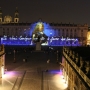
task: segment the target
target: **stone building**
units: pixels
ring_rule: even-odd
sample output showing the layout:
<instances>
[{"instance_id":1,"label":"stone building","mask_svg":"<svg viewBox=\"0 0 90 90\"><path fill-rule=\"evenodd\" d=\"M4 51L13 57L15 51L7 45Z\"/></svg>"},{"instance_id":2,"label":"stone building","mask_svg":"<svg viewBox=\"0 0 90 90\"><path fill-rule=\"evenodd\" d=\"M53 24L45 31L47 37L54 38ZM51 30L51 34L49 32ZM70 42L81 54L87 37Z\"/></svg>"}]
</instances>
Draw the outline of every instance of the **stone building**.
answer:
<instances>
[{"instance_id":1,"label":"stone building","mask_svg":"<svg viewBox=\"0 0 90 90\"><path fill-rule=\"evenodd\" d=\"M4 73L5 67L5 52L4 45L0 45L0 78L2 78Z\"/></svg>"},{"instance_id":2,"label":"stone building","mask_svg":"<svg viewBox=\"0 0 90 90\"><path fill-rule=\"evenodd\" d=\"M18 8L16 8L14 15L14 17L13 17L9 15L3 16L3 13L1 7L0 9L0 37L4 36L5 35L10 37L12 36L16 36L18 37L22 35L22 36L27 37L25 36L30 36L31 38L30 32L32 31L32 27L39 21L37 21L33 23L20 22L19 17L20 19L19 14ZM76 24L72 23L74 24L68 23L69 24L63 23L47 23L42 21L44 24L47 30L48 33L48 30L50 34L52 37L52 30L54 30L54 35L55 37L66 38L78 38L80 44L85 45L87 41L87 40L88 24L80 25L81 24Z\"/></svg>"},{"instance_id":3,"label":"stone building","mask_svg":"<svg viewBox=\"0 0 90 90\"><path fill-rule=\"evenodd\" d=\"M87 37L87 45L90 45L90 27L88 28Z\"/></svg>"},{"instance_id":4,"label":"stone building","mask_svg":"<svg viewBox=\"0 0 90 90\"><path fill-rule=\"evenodd\" d=\"M63 54L62 58L63 72L63 77L64 75L65 82L68 86L68 90L90 90L90 54L89 56L90 52L90 47L63 47Z\"/></svg>"}]
</instances>

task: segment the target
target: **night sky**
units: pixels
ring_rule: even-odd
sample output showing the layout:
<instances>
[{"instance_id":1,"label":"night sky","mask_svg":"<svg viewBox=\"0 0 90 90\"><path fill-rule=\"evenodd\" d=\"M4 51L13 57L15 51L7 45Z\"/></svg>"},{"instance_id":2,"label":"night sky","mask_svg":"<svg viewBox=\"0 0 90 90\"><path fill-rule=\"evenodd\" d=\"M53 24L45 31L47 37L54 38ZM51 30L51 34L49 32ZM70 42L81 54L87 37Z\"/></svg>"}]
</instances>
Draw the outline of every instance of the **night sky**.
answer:
<instances>
[{"instance_id":1,"label":"night sky","mask_svg":"<svg viewBox=\"0 0 90 90\"><path fill-rule=\"evenodd\" d=\"M62 23L60 22L65 23L70 23L68 22L78 24L83 24L87 23L90 27L90 0L0 0L0 7L2 8L3 14L4 15L9 15L14 16L14 12L16 7L18 7L20 19L20 22L34 22L38 20L40 18L43 20L41 21L49 22Z\"/></svg>"}]
</instances>

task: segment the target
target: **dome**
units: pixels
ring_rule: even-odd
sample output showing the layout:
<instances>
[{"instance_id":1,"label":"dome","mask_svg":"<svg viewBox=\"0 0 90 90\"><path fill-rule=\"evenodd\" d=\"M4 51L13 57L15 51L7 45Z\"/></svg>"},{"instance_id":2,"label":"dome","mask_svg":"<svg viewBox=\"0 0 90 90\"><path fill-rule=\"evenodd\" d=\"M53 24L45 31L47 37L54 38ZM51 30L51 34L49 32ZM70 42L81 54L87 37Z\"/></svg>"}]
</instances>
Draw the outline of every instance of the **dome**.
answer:
<instances>
[{"instance_id":1,"label":"dome","mask_svg":"<svg viewBox=\"0 0 90 90\"><path fill-rule=\"evenodd\" d=\"M4 22L5 22L9 23L12 22L12 17L9 15L8 15L4 17Z\"/></svg>"}]
</instances>

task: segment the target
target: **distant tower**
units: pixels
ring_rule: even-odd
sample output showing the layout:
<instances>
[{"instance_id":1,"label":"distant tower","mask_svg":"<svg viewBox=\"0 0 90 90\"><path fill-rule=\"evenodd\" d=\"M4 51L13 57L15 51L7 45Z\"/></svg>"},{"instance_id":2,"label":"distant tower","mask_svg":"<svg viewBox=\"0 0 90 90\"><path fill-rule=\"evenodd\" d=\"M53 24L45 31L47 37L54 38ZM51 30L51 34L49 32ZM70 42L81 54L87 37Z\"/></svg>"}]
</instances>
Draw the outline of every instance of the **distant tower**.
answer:
<instances>
[{"instance_id":1,"label":"distant tower","mask_svg":"<svg viewBox=\"0 0 90 90\"><path fill-rule=\"evenodd\" d=\"M14 23L18 23L19 21L19 14L17 6L15 11L14 18Z\"/></svg>"},{"instance_id":2,"label":"distant tower","mask_svg":"<svg viewBox=\"0 0 90 90\"><path fill-rule=\"evenodd\" d=\"M0 6L0 23L2 23L2 11Z\"/></svg>"}]
</instances>

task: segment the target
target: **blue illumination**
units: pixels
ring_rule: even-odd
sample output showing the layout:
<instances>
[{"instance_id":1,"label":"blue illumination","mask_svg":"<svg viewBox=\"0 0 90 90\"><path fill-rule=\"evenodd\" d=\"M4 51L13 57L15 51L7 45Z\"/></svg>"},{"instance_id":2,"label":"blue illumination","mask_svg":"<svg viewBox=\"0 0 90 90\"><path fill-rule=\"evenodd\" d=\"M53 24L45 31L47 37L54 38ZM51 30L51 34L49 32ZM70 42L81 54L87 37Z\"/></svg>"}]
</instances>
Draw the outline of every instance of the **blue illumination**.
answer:
<instances>
[{"instance_id":1,"label":"blue illumination","mask_svg":"<svg viewBox=\"0 0 90 90\"><path fill-rule=\"evenodd\" d=\"M48 36L47 43L41 45L54 46L80 46L78 40L79 39L69 39L55 38L51 37L50 39ZM8 38L7 40L7 37L2 37L1 40L1 44L10 45L34 45L32 42L32 38L26 38L20 37L21 38L16 38L12 37L14 38Z\"/></svg>"},{"instance_id":2,"label":"blue illumination","mask_svg":"<svg viewBox=\"0 0 90 90\"><path fill-rule=\"evenodd\" d=\"M42 22L44 26L44 33L49 37L55 36L54 35L55 31L51 28L49 24ZM30 33L30 36L32 36L32 33L34 29L37 24L38 23L40 22L37 22L31 25Z\"/></svg>"},{"instance_id":3,"label":"blue illumination","mask_svg":"<svg viewBox=\"0 0 90 90\"><path fill-rule=\"evenodd\" d=\"M55 74L53 73L57 74L55 73L60 73L60 70L49 70L49 73Z\"/></svg>"},{"instance_id":4,"label":"blue illumination","mask_svg":"<svg viewBox=\"0 0 90 90\"><path fill-rule=\"evenodd\" d=\"M47 43L41 45L54 46L80 46L79 42L77 38L71 38L73 39L69 38L55 38L55 36L58 37L58 30L56 30L52 29L52 28L48 23L42 22L44 26L44 33L48 36ZM5 36L1 38L1 44L10 45L34 45L32 42L32 38L27 38L28 37L24 38L21 36L19 38L15 38L14 35L12 38L8 38L7 40L7 36ZM34 30L36 25L38 22L34 23L30 26L30 28L29 33L30 37L32 37L32 34ZM27 34L28 36L28 31Z\"/></svg>"},{"instance_id":5,"label":"blue illumination","mask_svg":"<svg viewBox=\"0 0 90 90\"><path fill-rule=\"evenodd\" d=\"M48 25L50 24L43 23L44 25L44 33L49 37L55 36L54 35L54 30Z\"/></svg>"}]
</instances>

